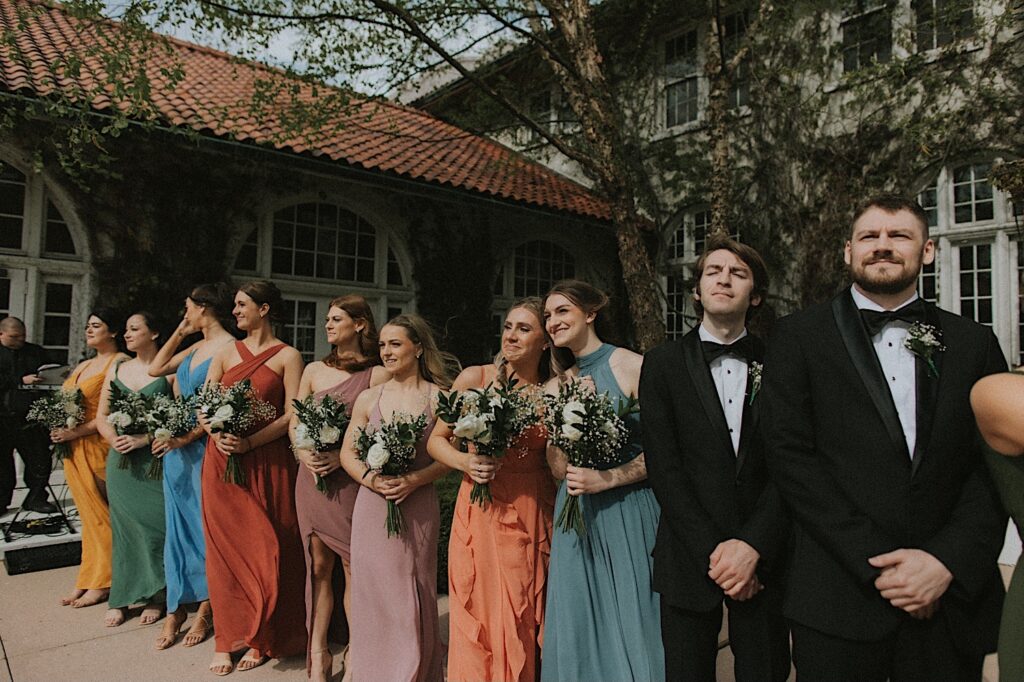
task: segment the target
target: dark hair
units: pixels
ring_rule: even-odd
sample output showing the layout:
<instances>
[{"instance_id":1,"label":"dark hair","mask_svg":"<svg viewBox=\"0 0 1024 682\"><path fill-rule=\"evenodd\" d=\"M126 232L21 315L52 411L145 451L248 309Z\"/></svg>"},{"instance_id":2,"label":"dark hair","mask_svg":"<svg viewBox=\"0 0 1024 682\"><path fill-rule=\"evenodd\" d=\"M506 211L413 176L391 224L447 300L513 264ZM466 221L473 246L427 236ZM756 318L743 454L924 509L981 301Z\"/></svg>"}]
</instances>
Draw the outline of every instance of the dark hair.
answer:
<instances>
[{"instance_id":1,"label":"dark hair","mask_svg":"<svg viewBox=\"0 0 1024 682\"><path fill-rule=\"evenodd\" d=\"M607 341L610 333L609 322L604 315L598 314L610 303L610 297L602 290L584 281L575 279L565 279L555 283L544 297L545 302L551 295L559 294L564 296L587 314L595 313L594 329L600 339ZM575 358L568 366L575 364Z\"/></svg>"},{"instance_id":2,"label":"dark hair","mask_svg":"<svg viewBox=\"0 0 1024 682\"><path fill-rule=\"evenodd\" d=\"M232 314L234 290L225 282L199 284L192 289L188 297L193 303L209 310L223 327L230 332L235 333L235 320Z\"/></svg>"},{"instance_id":3,"label":"dark hair","mask_svg":"<svg viewBox=\"0 0 1024 682\"><path fill-rule=\"evenodd\" d=\"M929 230L927 214L918 201L907 196L894 194L879 194L868 199L856 208L850 228L850 234L852 238L853 226L861 216L871 208L878 208L888 213L893 214L903 210L909 211L917 218L922 227L925 240L929 239Z\"/></svg>"},{"instance_id":4,"label":"dark hair","mask_svg":"<svg viewBox=\"0 0 1024 682\"><path fill-rule=\"evenodd\" d=\"M556 375L560 375L575 363L571 353L568 349L555 347L544 323L544 301L540 297L532 296L516 300L508 309L505 314L505 319L513 310L524 309L533 314L537 319L548 346L541 356L538 369L539 379L543 382ZM493 360L498 369L497 376L498 382L503 385L508 382L508 363L500 349Z\"/></svg>"},{"instance_id":5,"label":"dark hair","mask_svg":"<svg viewBox=\"0 0 1024 682\"><path fill-rule=\"evenodd\" d=\"M395 326L404 329L408 338L414 343L419 344L422 350L418 360L418 366L420 377L445 389L451 388L453 373L457 373L460 368L459 360L454 356L439 349L436 343L430 324L421 316L412 313L395 316L383 326Z\"/></svg>"},{"instance_id":6,"label":"dark hair","mask_svg":"<svg viewBox=\"0 0 1024 682\"><path fill-rule=\"evenodd\" d=\"M255 280L241 285L237 291L247 294L259 307L265 304L269 307L268 315L271 322L279 322L283 320L283 312L284 304L281 292L273 282L266 280Z\"/></svg>"},{"instance_id":7,"label":"dark hair","mask_svg":"<svg viewBox=\"0 0 1024 682\"><path fill-rule=\"evenodd\" d=\"M124 348L123 332L126 319L121 312L115 309L107 307L99 307L92 310L87 317L96 317L104 323L115 336L115 342L118 350L123 352Z\"/></svg>"},{"instance_id":8,"label":"dark hair","mask_svg":"<svg viewBox=\"0 0 1024 682\"><path fill-rule=\"evenodd\" d=\"M708 256L715 251L724 250L731 252L745 264L751 271L753 279L753 288L751 292L751 298L760 297L758 305L750 305L746 312L747 321L760 310L767 297L770 283L768 270L764 260L757 250L750 246L739 242L731 238L714 235L707 241L705 249L696 264L694 272L695 279L694 288L695 293L699 294L699 284ZM695 299L694 308L698 315L703 316L703 307L700 301Z\"/></svg>"},{"instance_id":9,"label":"dark hair","mask_svg":"<svg viewBox=\"0 0 1024 682\"><path fill-rule=\"evenodd\" d=\"M166 327L159 317L148 311L144 310L140 310L134 312L125 319L125 325L130 317L137 315L143 318L150 331L156 332L158 336L155 342L158 348L166 339Z\"/></svg>"},{"instance_id":10,"label":"dark hair","mask_svg":"<svg viewBox=\"0 0 1024 682\"><path fill-rule=\"evenodd\" d=\"M381 363L378 345L379 334L376 328L372 310L364 297L357 295L344 295L330 301L328 309L336 307L344 311L355 321L360 321L364 323L363 329L358 332L360 352L364 359L360 359L353 357L348 353L339 354L334 346L331 351L322 361L327 366L349 372L356 372Z\"/></svg>"}]
</instances>

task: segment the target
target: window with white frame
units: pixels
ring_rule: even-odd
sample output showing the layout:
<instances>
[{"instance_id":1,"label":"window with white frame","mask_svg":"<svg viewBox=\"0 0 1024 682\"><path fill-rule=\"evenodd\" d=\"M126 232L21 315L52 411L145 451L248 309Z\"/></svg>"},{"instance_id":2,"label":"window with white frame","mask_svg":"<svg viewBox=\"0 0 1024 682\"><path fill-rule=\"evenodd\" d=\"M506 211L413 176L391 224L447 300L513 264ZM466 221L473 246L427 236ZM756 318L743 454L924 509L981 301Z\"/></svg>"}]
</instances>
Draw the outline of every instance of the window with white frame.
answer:
<instances>
[{"instance_id":1,"label":"window with white frame","mask_svg":"<svg viewBox=\"0 0 1024 682\"><path fill-rule=\"evenodd\" d=\"M669 128L697 121L699 116L699 73L698 50L698 33L696 29L691 29L673 37L665 42L664 49L665 79L665 126Z\"/></svg>"},{"instance_id":2,"label":"window with white frame","mask_svg":"<svg viewBox=\"0 0 1024 682\"><path fill-rule=\"evenodd\" d=\"M842 63L844 73L853 72L867 67L874 63L884 63L890 60L892 52L892 10L890 4L874 0L851 0L843 17L840 27L842 38Z\"/></svg>"},{"instance_id":3,"label":"window with white frame","mask_svg":"<svg viewBox=\"0 0 1024 682\"><path fill-rule=\"evenodd\" d=\"M399 312L412 311L413 293L401 245L389 231L376 227L364 217L340 204L321 201L293 204L269 214L247 236L237 253L232 273L235 280L241 282L248 278L271 278L281 290L285 302L284 319L278 332L282 340L294 346L307 362L326 355L329 350L323 328L330 300L340 296L354 294L366 297L378 327Z\"/></svg>"},{"instance_id":4,"label":"window with white frame","mask_svg":"<svg viewBox=\"0 0 1024 682\"><path fill-rule=\"evenodd\" d=\"M513 260L513 280L512 293L515 298L530 296L542 296L559 280L573 277L575 272L575 259L563 248L549 241L535 240L519 245L515 250Z\"/></svg>"},{"instance_id":5,"label":"window with white frame","mask_svg":"<svg viewBox=\"0 0 1024 682\"><path fill-rule=\"evenodd\" d=\"M667 274L665 283L666 307L666 334L669 339L681 338L692 326L695 319L691 289L685 276L678 274Z\"/></svg>"},{"instance_id":6,"label":"window with white frame","mask_svg":"<svg viewBox=\"0 0 1024 682\"><path fill-rule=\"evenodd\" d=\"M725 16L722 22L722 38L724 58L729 61L739 51L746 33L749 22L749 11L741 11ZM729 106L734 109L749 105L750 89L749 68L745 60L739 66L735 73L728 95Z\"/></svg>"},{"instance_id":7,"label":"window with white frame","mask_svg":"<svg viewBox=\"0 0 1024 682\"><path fill-rule=\"evenodd\" d=\"M913 0L912 5L915 23L915 39L917 50L923 52L939 48L974 35L974 23L973 0Z\"/></svg>"}]
</instances>

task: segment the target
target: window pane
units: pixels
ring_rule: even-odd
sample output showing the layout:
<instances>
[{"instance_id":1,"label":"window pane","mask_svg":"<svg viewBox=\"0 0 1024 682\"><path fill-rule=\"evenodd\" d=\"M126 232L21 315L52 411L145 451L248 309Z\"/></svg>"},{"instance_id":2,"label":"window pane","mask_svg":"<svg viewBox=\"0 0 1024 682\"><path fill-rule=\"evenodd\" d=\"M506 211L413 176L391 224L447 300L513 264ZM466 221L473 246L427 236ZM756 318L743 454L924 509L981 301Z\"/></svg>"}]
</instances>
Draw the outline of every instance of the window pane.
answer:
<instances>
[{"instance_id":1,"label":"window pane","mask_svg":"<svg viewBox=\"0 0 1024 682\"><path fill-rule=\"evenodd\" d=\"M849 72L869 66L875 62L883 63L889 61L891 54L891 11L885 7L873 9L847 19L842 23L843 43L842 48L844 71Z\"/></svg>"},{"instance_id":2,"label":"window pane","mask_svg":"<svg viewBox=\"0 0 1024 682\"><path fill-rule=\"evenodd\" d=\"M273 273L333 281L339 279L347 281L375 282L376 234L374 228L353 213L339 206L323 203L310 203L288 208L276 213L274 219L274 249L271 268Z\"/></svg>"},{"instance_id":3,"label":"window pane","mask_svg":"<svg viewBox=\"0 0 1024 682\"><path fill-rule=\"evenodd\" d=\"M66 362L70 343L71 317L73 298L73 285L66 283L55 283L51 282L46 284L45 289L43 327L43 345L49 352L51 358L55 361Z\"/></svg>"},{"instance_id":4,"label":"window pane","mask_svg":"<svg viewBox=\"0 0 1024 682\"><path fill-rule=\"evenodd\" d=\"M575 271L573 257L560 247L550 242L538 240L521 245L516 249L514 257L514 278L513 295L517 297L530 296L539 296L545 294L556 281L572 277Z\"/></svg>"},{"instance_id":5,"label":"window pane","mask_svg":"<svg viewBox=\"0 0 1024 682\"><path fill-rule=\"evenodd\" d=\"M44 248L45 253L68 255L75 255L76 251L74 242L67 224L54 204L47 200Z\"/></svg>"},{"instance_id":6,"label":"window pane","mask_svg":"<svg viewBox=\"0 0 1024 682\"><path fill-rule=\"evenodd\" d=\"M991 244L973 244L958 247L960 258L960 314L985 325L991 325L993 320L993 304L991 286Z\"/></svg>"}]
</instances>

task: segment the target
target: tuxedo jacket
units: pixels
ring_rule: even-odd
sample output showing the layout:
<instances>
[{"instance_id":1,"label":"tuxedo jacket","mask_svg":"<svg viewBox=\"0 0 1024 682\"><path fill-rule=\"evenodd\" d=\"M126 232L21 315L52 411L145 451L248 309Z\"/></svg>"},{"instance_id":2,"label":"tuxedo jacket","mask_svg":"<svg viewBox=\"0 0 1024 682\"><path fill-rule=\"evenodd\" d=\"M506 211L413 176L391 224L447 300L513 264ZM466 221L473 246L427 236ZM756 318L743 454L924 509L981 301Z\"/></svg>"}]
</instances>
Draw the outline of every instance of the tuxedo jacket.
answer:
<instances>
[{"instance_id":1,"label":"tuxedo jacket","mask_svg":"<svg viewBox=\"0 0 1024 682\"><path fill-rule=\"evenodd\" d=\"M954 576L935 617L943 617L966 652L977 653L994 649L1003 594L996 563L1005 531L1005 518L985 466L968 393L979 378L1007 369L996 339L990 329L926 303L926 323L939 329L946 349L933 354L937 379L924 359L916 358L916 446L911 459L893 400L872 344L849 290L830 301L779 321L774 330L763 373L763 424L772 478L794 521L794 549L788 575L784 611L794 621L829 634L864 641L881 639L892 633L909 616L883 599L873 584L879 574L867 558L900 548L920 548L938 558Z\"/></svg>"},{"instance_id":2,"label":"tuxedo jacket","mask_svg":"<svg viewBox=\"0 0 1024 682\"><path fill-rule=\"evenodd\" d=\"M748 378L738 452L734 451L724 412L695 328L681 339L666 343L645 354L639 388L645 457L649 481L662 509L653 556L653 586L671 605L694 611L708 611L723 601L723 592L708 576L711 552L724 540L738 538L753 546L762 556L756 573L769 590L774 587L771 574L788 532L778 497L768 485L768 474L758 429L760 396L756 391L751 402L752 381ZM764 345L755 338L756 362L762 359Z\"/></svg>"}]
</instances>

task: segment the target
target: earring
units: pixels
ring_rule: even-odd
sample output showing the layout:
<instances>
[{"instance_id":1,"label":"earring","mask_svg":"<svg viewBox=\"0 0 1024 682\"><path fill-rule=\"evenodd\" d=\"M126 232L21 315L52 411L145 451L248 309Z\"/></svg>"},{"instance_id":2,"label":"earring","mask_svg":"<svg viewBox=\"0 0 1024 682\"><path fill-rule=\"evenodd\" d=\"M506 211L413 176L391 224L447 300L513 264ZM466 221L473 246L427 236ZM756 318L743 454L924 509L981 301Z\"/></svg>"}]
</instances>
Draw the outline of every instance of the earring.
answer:
<instances>
[{"instance_id":1,"label":"earring","mask_svg":"<svg viewBox=\"0 0 1024 682\"><path fill-rule=\"evenodd\" d=\"M418 352L417 351L416 358L419 359L422 355L422 351Z\"/></svg>"}]
</instances>

